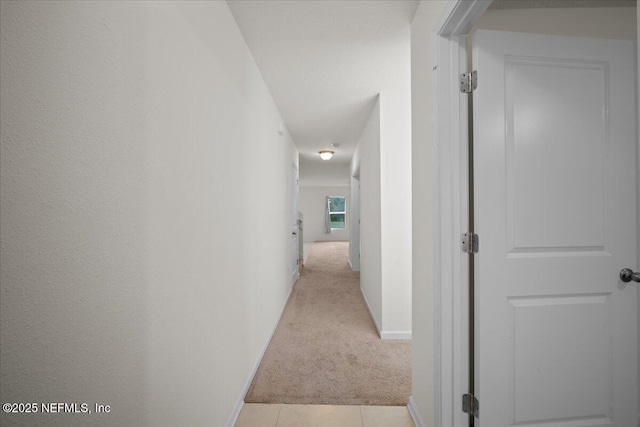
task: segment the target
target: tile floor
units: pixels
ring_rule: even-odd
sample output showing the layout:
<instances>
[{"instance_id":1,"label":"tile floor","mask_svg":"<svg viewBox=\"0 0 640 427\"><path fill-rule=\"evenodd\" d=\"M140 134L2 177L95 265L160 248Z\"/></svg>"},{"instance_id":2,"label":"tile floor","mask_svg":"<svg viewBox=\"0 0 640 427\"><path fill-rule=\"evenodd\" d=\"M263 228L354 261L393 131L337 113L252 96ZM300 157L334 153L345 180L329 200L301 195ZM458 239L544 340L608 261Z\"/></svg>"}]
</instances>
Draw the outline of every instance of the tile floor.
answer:
<instances>
[{"instance_id":1,"label":"tile floor","mask_svg":"<svg viewBox=\"0 0 640 427\"><path fill-rule=\"evenodd\" d=\"M236 423L234 427L415 427L407 408L403 406L360 406L338 405L307 405L285 404L261 404L249 403L244 405Z\"/></svg>"}]
</instances>

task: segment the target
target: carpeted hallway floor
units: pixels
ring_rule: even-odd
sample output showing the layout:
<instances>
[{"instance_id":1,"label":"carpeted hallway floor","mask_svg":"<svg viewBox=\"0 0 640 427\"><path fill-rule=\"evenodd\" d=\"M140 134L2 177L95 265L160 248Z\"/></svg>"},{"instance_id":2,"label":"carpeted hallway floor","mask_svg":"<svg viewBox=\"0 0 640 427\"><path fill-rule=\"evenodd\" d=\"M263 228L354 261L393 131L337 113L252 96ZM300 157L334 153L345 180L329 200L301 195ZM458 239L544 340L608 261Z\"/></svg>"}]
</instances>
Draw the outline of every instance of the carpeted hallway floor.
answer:
<instances>
[{"instance_id":1,"label":"carpeted hallway floor","mask_svg":"<svg viewBox=\"0 0 640 427\"><path fill-rule=\"evenodd\" d=\"M378 336L359 288L359 273L351 271L348 262L348 242L317 242L313 246L300 278L295 285L282 317L246 397L245 403L330 404L349 405L406 405L411 392L411 340L381 340Z\"/></svg>"}]
</instances>

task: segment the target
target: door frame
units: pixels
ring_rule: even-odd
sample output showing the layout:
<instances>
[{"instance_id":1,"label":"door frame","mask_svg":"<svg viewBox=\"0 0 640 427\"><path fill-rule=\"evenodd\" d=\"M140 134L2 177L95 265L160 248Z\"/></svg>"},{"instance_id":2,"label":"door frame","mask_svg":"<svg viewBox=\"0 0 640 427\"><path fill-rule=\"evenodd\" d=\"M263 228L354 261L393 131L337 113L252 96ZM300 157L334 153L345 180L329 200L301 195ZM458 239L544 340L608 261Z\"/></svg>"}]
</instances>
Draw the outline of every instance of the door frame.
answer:
<instances>
[{"instance_id":1,"label":"door frame","mask_svg":"<svg viewBox=\"0 0 640 427\"><path fill-rule=\"evenodd\" d=\"M350 225L351 229L349 242L350 248L350 252L349 263L352 271L360 271L360 259L361 247L360 243L361 239L360 220L360 165L358 164L355 171L350 178L350 193L351 197L350 210L351 208L350 217L351 218Z\"/></svg>"},{"instance_id":2,"label":"door frame","mask_svg":"<svg viewBox=\"0 0 640 427\"><path fill-rule=\"evenodd\" d=\"M462 253L459 243L461 235L467 228L468 206L467 99L460 94L458 77L460 72L467 69L466 35L489 6L493 0L454 0L446 5L434 28L432 40L433 64L435 72L433 76L435 121L434 172L434 259L433 286L434 310L434 421L436 426L468 426L468 416L462 412L462 395L468 392L469 375L468 316L468 257Z\"/></svg>"},{"instance_id":3,"label":"door frame","mask_svg":"<svg viewBox=\"0 0 640 427\"><path fill-rule=\"evenodd\" d=\"M290 237L290 250L292 250L291 240L296 240L296 248L295 252L297 261L296 267L291 272L291 289L295 284L295 283L300 276L299 249L300 242L299 227L299 172L298 165L294 162L292 162L292 167L291 176L292 182L289 184L292 185L292 194L290 210L293 215L293 217L290 222L291 232L295 237ZM292 262L294 255L293 253L289 255Z\"/></svg>"}]
</instances>

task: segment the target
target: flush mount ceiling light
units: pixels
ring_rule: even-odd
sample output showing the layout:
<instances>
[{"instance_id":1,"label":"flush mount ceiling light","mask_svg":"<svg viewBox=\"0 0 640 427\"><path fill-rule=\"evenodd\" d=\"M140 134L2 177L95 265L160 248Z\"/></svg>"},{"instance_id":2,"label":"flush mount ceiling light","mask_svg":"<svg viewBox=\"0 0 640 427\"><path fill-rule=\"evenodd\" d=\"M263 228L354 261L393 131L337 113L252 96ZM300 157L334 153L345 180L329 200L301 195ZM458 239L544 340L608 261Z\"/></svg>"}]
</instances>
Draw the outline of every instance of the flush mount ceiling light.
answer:
<instances>
[{"instance_id":1,"label":"flush mount ceiling light","mask_svg":"<svg viewBox=\"0 0 640 427\"><path fill-rule=\"evenodd\" d=\"M323 160L327 160L331 159L334 153L334 151L328 150L322 150L320 151L319 152L320 156Z\"/></svg>"}]
</instances>

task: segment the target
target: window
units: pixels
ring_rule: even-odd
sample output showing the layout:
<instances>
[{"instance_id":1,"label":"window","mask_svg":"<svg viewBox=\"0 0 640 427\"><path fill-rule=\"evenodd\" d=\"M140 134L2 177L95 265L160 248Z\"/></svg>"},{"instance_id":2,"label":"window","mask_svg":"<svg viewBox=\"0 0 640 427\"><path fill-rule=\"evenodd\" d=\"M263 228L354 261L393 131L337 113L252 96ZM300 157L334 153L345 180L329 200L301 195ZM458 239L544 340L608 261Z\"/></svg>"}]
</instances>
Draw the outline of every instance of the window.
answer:
<instances>
[{"instance_id":1,"label":"window","mask_svg":"<svg viewBox=\"0 0 640 427\"><path fill-rule=\"evenodd\" d=\"M329 213L331 229L345 229L346 219L346 197L329 197L328 199Z\"/></svg>"}]
</instances>

